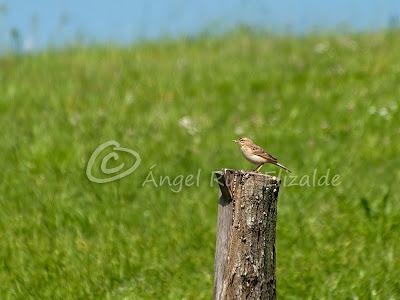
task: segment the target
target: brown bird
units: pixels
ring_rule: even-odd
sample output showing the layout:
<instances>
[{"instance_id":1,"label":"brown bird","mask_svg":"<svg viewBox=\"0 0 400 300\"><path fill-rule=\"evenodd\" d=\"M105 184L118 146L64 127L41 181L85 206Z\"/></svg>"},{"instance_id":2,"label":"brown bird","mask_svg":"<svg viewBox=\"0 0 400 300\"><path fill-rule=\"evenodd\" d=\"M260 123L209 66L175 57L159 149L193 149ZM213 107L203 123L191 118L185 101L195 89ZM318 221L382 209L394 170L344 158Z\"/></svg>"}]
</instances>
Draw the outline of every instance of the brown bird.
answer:
<instances>
[{"instance_id":1,"label":"brown bird","mask_svg":"<svg viewBox=\"0 0 400 300\"><path fill-rule=\"evenodd\" d=\"M246 137L243 137L238 140L232 140L240 145L240 149L245 158L252 163L257 165L257 168L253 171L258 172L265 163L270 163L278 166L291 173L291 171L284 166L278 162L277 158L268 153L262 148L254 143L251 139Z\"/></svg>"}]
</instances>

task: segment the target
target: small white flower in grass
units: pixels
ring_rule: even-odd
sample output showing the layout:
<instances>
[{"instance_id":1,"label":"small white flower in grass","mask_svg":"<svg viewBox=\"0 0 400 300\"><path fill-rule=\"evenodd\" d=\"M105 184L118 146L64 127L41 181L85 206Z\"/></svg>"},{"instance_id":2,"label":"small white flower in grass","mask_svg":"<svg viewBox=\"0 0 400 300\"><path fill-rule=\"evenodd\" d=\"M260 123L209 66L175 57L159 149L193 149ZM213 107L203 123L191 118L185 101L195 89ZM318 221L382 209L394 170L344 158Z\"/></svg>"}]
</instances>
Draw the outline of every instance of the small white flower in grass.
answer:
<instances>
[{"instance_id":1,"label":"small white flower in grass","mask_svg":"<svg viewBox=\"0 0 400 300\"><path fill-rule=\"evenodd\" d=\"M190 135L194 135L198 130L193 121L190 117L186 116L183 116L179 121L179 125L183 128L187 130L187 131Z\"/></svg>"},{"instance_id":2,"label":"small white flower in grass","mask_svg":"<svg viewBox=\"0 0 400 300\"><path fill-rule=\"evenodd\" d=\"M379 109L379 115L385 119L388 120L390 120L392 116L389 113L388 109L385 107L383 107Z\"/></svg>"},{"instance_id":3,"label":"small white flower in grass","mask_svg":"<svg viewBox=\"0 0 400 300\"><path fill-rule=\"evenodd\" d=\"M244 133L244 129L242 128L244 127L238 126L234 129L235 134L238 135L243 135Z\"/></svg>"},{"instance_id":4,"label":"small white flower in grass","mask_svg":"<svg viewBox=\"0 0 400 300\"><path fill-rule=\"evenodd\" d=\"M388 115L389 113L387 108L385 107L383 107L379 109L379 115L383 117L389 116Z\"/></svg>"},{"instance_id":5,"label":"small white flower in grass","mask_svg":"<svg viewBox=\"0 0 400 300\"><path fill-rule=\"evenodd\" d=\"M357 50L358 46L357 42L347 37L346 37L339 39L339 42L344 46L349 49L353 51Z\"/></svg>"},{"instance_id":6,"label":"small white flower in grass","mask_svg":"<svg viewBox=\"0 0 400 300\"><path fill-rule=\"evenodd\" d=\"M80 114L76 113L74 113L69 117L69 121L72 126L74 126L78 125L79 121L80 123L81 118Z\"/></svg>"},{"instance_id":7,"label":"small white flower in grass","mask_svg":"<svg viewBox=\"0 0 400 300\"><path fill-rule=\"evenodd\" d=\"M329 50L329 46L330 46L328 42L322 42L320 43L319 43L315 46L314 51L319 54L325 53L325 52Z\"/></svg>"},{"instance_id":8,"label":"small white flower in grass","mask_svg":"<svg viewBox=\"0 0 400 300\"><path fill-rule=\"evenodd\" d=\"M133 93L132 93L128 91L128 93L127 91L124 97L124 101L126 104L130 104L130 103L134 102L134 97Z\"/></svg>"},{"instance_id":9,"label":"small white flower in grass","mask_svg":"<svg viewBox=\"0 0 400 300\"><path fill-rule=\"evenodd\" d=\"M391 108L393 107L391 106L390 105L388 110L388 107L384 107L376 108L375 106L371 106L368 110L368 113L372 115L376 114L377 115L387 120L389 120L393 117L392 116L390 113L389 109L391 110L395 110Z\"/></svg>"}]
</instances>

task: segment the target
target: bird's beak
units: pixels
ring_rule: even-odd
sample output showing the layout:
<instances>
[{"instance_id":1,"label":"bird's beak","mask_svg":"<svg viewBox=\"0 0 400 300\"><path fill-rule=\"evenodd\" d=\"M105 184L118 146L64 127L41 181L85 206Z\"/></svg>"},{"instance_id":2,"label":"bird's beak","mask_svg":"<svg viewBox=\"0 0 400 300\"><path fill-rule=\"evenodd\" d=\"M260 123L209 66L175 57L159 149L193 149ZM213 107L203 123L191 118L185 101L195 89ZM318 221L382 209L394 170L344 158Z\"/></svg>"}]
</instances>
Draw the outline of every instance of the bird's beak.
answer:
<instances>
[{"instance_id":1,"label":"bird's beak","mask_svg":"<svg viewBox=\"0 0 400 300\"><path fill-rule=\"evenodd\" d=\"M238 143L238 140L233 140L233 142Z\"/></svg>"}]
</instances>

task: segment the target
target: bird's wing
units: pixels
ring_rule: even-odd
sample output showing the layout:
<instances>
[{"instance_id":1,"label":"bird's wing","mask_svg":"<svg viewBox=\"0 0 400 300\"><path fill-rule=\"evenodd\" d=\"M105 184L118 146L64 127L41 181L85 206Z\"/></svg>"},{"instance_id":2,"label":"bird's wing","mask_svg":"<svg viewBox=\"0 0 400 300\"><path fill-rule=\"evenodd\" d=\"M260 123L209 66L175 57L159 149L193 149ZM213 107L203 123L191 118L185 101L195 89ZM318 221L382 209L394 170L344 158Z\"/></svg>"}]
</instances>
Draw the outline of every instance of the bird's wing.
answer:
<instances>
[{"instance_id":1,"label":"bird's wing","mask_svg":"<svg viewBox=\"0 0 400 300\"><path fill-rule=\"evenodd\" d=\"M253 148L254 154L258 155L259 156L264 158L273 163L277 163L278 161L278 159L272 155L268 153L263 149L260 147L256 145L254 145Z\"/></svg>"}]
</instances>

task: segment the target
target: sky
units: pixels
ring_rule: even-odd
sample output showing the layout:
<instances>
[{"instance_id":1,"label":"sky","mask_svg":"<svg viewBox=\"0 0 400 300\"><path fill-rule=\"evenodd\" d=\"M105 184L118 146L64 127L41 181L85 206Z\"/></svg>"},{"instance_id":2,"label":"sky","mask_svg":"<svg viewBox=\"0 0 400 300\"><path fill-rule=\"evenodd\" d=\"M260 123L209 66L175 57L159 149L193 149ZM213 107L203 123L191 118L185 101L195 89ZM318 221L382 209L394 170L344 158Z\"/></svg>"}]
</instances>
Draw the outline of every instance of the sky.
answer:
<instances>
[{"instance_id":1,"label":"sky","mask_svg":"<svg viewBox=\"0 0 400 300\"><path fill-rule=\"evenodd\" d=\"M265 0L205 0L201 1L185 0L116 0L112 1L98 0L63 0L0 0L0 50L19 47L26 51L40 49L49 46L60 46L78 41L104 43L110 42L125 44L145 39L156 39L162 37L194 36L203 32L222 32L243 24L258 29L281 33L303 34L312 31L352 30L357 31L374 31L386 28L391 24L399 25L400 9L400 0L283 0L279 1Z\"/></svg>"}]
</instances>

